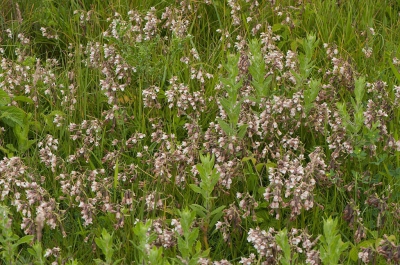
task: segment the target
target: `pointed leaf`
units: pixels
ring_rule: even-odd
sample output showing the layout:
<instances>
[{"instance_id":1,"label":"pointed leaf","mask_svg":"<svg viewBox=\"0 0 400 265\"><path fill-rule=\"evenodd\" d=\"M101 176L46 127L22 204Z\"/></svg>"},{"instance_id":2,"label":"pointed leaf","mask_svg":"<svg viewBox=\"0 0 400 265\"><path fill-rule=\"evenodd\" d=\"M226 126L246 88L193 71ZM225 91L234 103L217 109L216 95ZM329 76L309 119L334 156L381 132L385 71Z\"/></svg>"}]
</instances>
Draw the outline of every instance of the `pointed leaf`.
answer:
<instances>
[{"instance_id":1,"label":"pointed leaf","mask_svg":"<svg viewBox=\"0 0 400 265\"><path fill-rule=\"evenodd\" d=\"M199 233L199 228L193 228L193 229L190 233L187 239L187 241L191 247L194 243L195 243L198 237Z\"/></svg>"},{"instance_id":2,"label":"pointed leaf","mask_svg":"<svg viewBox=\"0 0 400 265\"><path fill-rule=\"evenodd\" d=\"M248 125L246 124L244 124L240 126L238 130L238 134L237 135L239 139L243 139L247 131Z\"/></svg>"},{"instance_id":3,"label":"pointed leaf","mask_svg":"<svg viewBox=\"0 0 400 265\"><path fill-rule=\"evenodd\" d=\"M197 163L196 168L198 171L202 180L207 178L208 177L208 173L206 169L203 165L204 163L202 164L198 164Z\"/></svg>"},{"instance_id":4,"label":"pointed leaf","mask_svg":"<svg viewBox=\"0 0 400 265\"><path fill-rule=\"evenodd\" d=\"M19 239L16 244L18 245L26 243L29 243L33 241L34 236L32 235L29 235L25 236Z\"/></svg>"},{"instance_id":5,"label":"pointed leaf","mask_svg":"<svg viewBox=\"0 0 400 265\"><path fill-rule=\"evenodd\" d=\"M222 211L226 206L224 205L222 206L221 206L211 212L211 215L213 215L217 213Z\"/></svg>"},{"instance_id":6,"label":"pointed leaf","mask_svg":"<svg viewBox=\"0 0 400 265\"><path fill-rule=\"evenodd\" d=\"M235 134L235 132L233 128L227 123L221 119L217 119L218 123L222 129L227 135L231 136Z\"/></svg>"},{"instance_id":7,"label":"pointed leaf","mask_svg":"<svg viewBox=\"0 0 400 265\"><path fill-rule=\"evenodd\" d=\"M223 214L223 212L219 212L215 214L211 220L209 224L210 227L214 227L216 223L220 220Z\"/></svg>"},{"instance_id":8,"label":"pointed leaf","mask_svg":"<svg viewBox=\"0 0 400 265\"><path fill-rule=\"evenodd\" d=\"M202 194L203 190L198 186L194 184L191 184L189 185L191 189L197 193Z\"/></svg>"},{"instance_id":9,"label":"pointed leaf","mask_svg":"<svg viewBox=\"0 0 400 265\"><path fill-rule=\"evenodd\" d=\"M207 210L202 206L197 204L194 204L190 205L190 208L196 212L199 217L204 218L206 217Z\"/></svg>"},{"instance_id":10,"label":"pointed leaf","mask_svg":"<svg viewBox=\"0 0 400 265\"><path fill-rule=\"evenodd\" d=\"M366 83L365 81L365 77L360 77L355 80L355 86L354 91L357 104L361 104L362 102L363 97L365 92L365 87Z\"/></svg>"}]
</instances>

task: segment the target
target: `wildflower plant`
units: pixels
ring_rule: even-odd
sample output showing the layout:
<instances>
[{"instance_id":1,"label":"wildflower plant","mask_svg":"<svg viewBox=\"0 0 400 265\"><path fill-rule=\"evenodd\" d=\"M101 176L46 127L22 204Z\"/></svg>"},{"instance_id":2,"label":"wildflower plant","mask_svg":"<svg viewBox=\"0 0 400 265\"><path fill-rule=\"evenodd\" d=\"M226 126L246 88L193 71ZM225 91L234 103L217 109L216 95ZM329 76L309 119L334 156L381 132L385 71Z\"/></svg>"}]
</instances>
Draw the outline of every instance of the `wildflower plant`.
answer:
<instances>
[{"instance_id":1,"label":"wildflower plant","mask_svg":"<svg viewBox=\"0 0 400 265\"><path fill-rule=\"evenodd\" d=\"M20 238L18 235L13 232L11 225L12 220L9 215L9 209L3 205L0 205L0 226L1 230L0 239L0 252L3 260L9 264L18 264L18 249L20 245L32 242L34 236L28 235Z\"/></svg>"},{"instance_id":2,"label":"wildflower plant","mask_svg":"<svg viewBox=\"0 0 400 265\"><path fill-rule=\"evenodd\" d=\"M113 237L104 229L103 229L100 237L95 238L95 242L97 246L101 249L102 252L105 257L105 261L98 259L95 260L96 264L118 264L123 260L117 260L113 262L113 252L114 254Z\"/></svg>"},{"instance_id":3,"label":"wildflower plant","mask_svg":"<svg viewBox=\"0 0 400 265\"><path fill-rule=\"evenodd\" d=\"M34 262L35 265L44 265L46 260L45 253L43 253L43 251L42 246L40 242L36 242L32 247L33 248L28 249L28 251L33 257L35 261Z\"/></svg>"},{"instance_id":4,"label":"wildflower plant","mask_svg":"<svg viewBox=\"0 0 400 265\"><path fill-rule=\"evenodd\" d=\"M192 228L196 217L196 212L185 209L179 213L180 217L180 223L182 231L182 235L179 235L177 245L178 245L178 249L181 255L178 257L177 262L180 264L189 264L193 265L198 264L200 258L208 257L209 249L203 251L201 243L198 239L200 229L197 227Z\"/></svg>"},{"instance_id":5,"label":"wildflower plant","mask_svg":"<svg viewBox=\"0 0 400 265\"><path fill-rule=\"evenodd\" d=\"M238 125L241 108L242 103L245 98L239 99L239 90L242 85L242 81L239 76L239 70L237 66L239 62L239 55L232 55L228 57L228 61L224 67L228 73L228 77L221 77L220 80L226 92L226 97L220 98L219 100L222 107L228 119L228 123L222 119L218 119L218 123L226 134L231 137L236 136L241 139L243 138L247 128L246 124Z\"/></svg>"},{"instance_id":6,"label":"wildflower plant","mask_svg":"<svg viewBox=\"0 0 400 265\"><path fill-rule=\"evenodd\" d=\"M150 231L151 222L150 220L145 223L138 222L133 229L136 239L132 242L137 250L138 250L138 254L136 258L137 258L138 262L148 264L169 264L167 260L163 258L163 249L155 247L153 244L156 239L156 235Z\"/></svg>"},{"instance_id":7,"label":"wildflower plant","mask_svg":"<svg viewBox=\"0 0 400 265\"><path fill-rule=\"evenodd\" d=\"M337 226L338 222L337 219L328 218L327 220L324 220L324 234L325 235L321 236L320 254L323 264L338 264L342 253L348 248L349 243L342 242L341 237L338 233Z\"/></svg>"},{"instance_id":8,"label":"wildflower plant","mask_svg":"<svg viewBox=\"0 0 400 265\"><path fill-rule=\"evenodd\" d=\"M283 265L287 265L292 264L292 260L296 260L297 256L297 254L292 255L290 247L287 236L287 229L285 228L276 234L275 238L277 243L282 250L283 254L281 260L280 258L280 263Z\"/></svg>"},{"instance_id":9,"label":"wildflower plant","mask_svg":"<svg viewBox=\"0 0 400 265\"><path fill-rule=\"evenodd\" d=\"M16 140L17 140L17 145L15 148L12 142L5 145L2 149L3 153L8 154L9 156L16 152L23 153L29 149L33 144L36 140L29 140L28 134L30 129L32 114L30 113L25 113L24 110L16 106L10 106L11 99L7 92L3 90L0 90L0 117L1 121L7 125L12 130ZM19 99L24 101L24 98Z\"/></svg>"},{"instance_id":10,"label":"wildflower plant","mask_svg":"<svg viewBox=\"0 0 400 265\"><path fill-rule=\"evenodd\" d=\"M225 207L224 205L214 209L214 205L213 201L217 198L212 196L214 188L219 180L219 174L214 166L215 157L208 154L204 156L200 154L201 164L196 165L196 168L199 173L201 180L199 186L194 184L190 184L191 189L197 193L201 194L203 198L203 205L193 204L189 206L203 219L202 228L204 235L204 243L208 246L207 236L209 229L213 227L222 216L222 211Z\"/></svg>"},{"instance_id":11,"label":"wildflower plant","mask_svg":"<svg viewBox=\"0 0 400 265\"><path fill-rule=\"evenodd\" d=\"M315 50L318 46L319 41L317 39L315 35L310 34L305 38L301 40L303 49L304 49L304 53L300 53L298 57L299 63L298 69L298 73L294 72L292 72L295 76L297 80L296 82L298 85L302 85L310 76L315 67L315 59L313 58L315 54Z\"/></svg>"}]
</instances>

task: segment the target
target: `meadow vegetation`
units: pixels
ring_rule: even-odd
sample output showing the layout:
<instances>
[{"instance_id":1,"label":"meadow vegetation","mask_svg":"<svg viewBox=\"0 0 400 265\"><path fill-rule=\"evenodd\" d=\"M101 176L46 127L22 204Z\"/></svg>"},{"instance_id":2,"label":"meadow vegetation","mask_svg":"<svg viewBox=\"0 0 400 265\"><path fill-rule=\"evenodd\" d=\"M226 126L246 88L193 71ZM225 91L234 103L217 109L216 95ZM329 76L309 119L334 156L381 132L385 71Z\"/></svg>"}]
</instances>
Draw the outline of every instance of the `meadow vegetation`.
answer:
<instances>
[{"instance_id":1,"label":"meadow vegetation","mask_svg":"<svg viewBox=\"0 0 400 265\"><path fill-rule=\"evenodd\" d=\"M31 0L0 0L0 264L201 264L214 265L247 264L400 264L400 14L400 1L275 0L152 0L140 1L118 0Z\"/></svg>"}]
</instances>

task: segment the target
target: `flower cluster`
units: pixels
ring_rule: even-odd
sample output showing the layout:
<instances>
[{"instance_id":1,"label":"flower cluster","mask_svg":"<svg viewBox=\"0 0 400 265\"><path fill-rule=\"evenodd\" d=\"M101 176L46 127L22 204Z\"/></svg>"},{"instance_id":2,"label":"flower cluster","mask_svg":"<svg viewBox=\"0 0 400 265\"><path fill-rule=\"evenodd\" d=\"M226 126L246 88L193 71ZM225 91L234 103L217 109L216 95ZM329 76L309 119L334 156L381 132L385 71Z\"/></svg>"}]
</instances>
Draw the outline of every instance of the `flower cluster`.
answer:
<instances>
[{"instance_id":1,"label":"flower cluster","mask_svg":"<svg viewBox=\"0 0 400 265\"><path fill-rule=\"evenodd\" d=\"M80 140L82 144L81 147L76 149L75 154L69 156L68 159L69 162L75 162L79 157L83 157L87 163L89 162L90 152L96 147L100 146L100 141L102 137L102 125L100 121L96 120L85 120L79 125L72 123L69 126L69 130L71 134L70 138L74 141Z\"/></svg>"},{"instance_id":2,"label":"flower cluster","mask_svg":"<svg viewBox=\"0 0 400 265\"><path fill-rule=\"evenodd\" d=\"M253 245L256 250L259 257L262 258L263 264L275 264L279 259L282 250L279 246L276 241L276 237L277 232L272 228L267 231L261 229L257 227L256 229L250 229L248 233L248 241L253 244ZM318 240L311 241L311 236L304 232L296 229L292 229L288 233L288 242L293 252L301 254L304 253L306 257L306 263L315 265L320 263L319 255L319 251L315 250L314 247ZM253 264L255 255L253 255L246 259L242 258L241 263L244 264Z\"/></svg>"},{"instance_id":3,"label":"flower cluster","mask_svg":"<svg viewBox=\"0 0 400 265\"><path fill-rule=\"evenodd\" d=\"M57 156L52 152L56 152L58 148L58 141L57 139L53 139L53 136L49 135L47 135L44 141L42 141L38 143L38 147L40 148L39 153L40 158L41 162L45 164L46 166L51 168L51 171L54 173L56 171L57 163Z\"/></svg>"}]
</instances>

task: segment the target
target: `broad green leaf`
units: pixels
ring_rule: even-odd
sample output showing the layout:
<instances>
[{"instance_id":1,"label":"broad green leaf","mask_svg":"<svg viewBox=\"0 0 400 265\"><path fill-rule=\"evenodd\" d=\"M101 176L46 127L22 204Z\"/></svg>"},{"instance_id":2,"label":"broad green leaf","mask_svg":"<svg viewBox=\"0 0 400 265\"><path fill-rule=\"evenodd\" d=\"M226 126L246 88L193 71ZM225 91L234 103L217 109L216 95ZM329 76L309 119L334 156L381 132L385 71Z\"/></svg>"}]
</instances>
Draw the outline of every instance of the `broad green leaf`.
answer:
<instances>
[{"instance_id":1,"label":"broad green leaf","mask_svg":"<svg viewBox=\"0 0 400 265\"><path fill-rule=\"evenodd\" d=\"M396 242L396 236L395 235L391 235L387 237L388 240L394 243Z\"/></svg>"},{"instance_id":2,"label":"broad green leaf","mask_svg":"<svg viewBox=\"0 0 400 265\"><path fill-rule=\"evenodd\" d=\"M280 30L284 27L281 23L277 23L272 26L272 31L275 32L279 31Z\"/></svg>"},{"instance_id":3,"label":"broad green leaf","mask_svg":"<svg viewBox=\"0 0 400 265\"><path fill-rule=\"evenodd\" d=\"M277 166L277 164L269 161L266 163L265 162L265 166L268 168L276 168Z\"/></svg>"},{"instance_id":4,"label":"broad green leaf","mask_svg":"<svg viewBox=\"0 0 400 265\"><path fill-rule=\"evenodd\" d=\"M361 242L357 245L352 247L352 248L349 253L349 257L354 261L356 261L358 260L358 256L359 250L362 248L366 248L374 246L375 240L371 239L372 240L366 240Z\"/></svg>"},{"instance_id":5,"label":"broad green leaf","mask_svg":"<svg viewBox=\"0 0 400 265\"><path fill-rule=\"evenodd\" d=\"M11 152L16 152L15 147L14 149L15 151L10 150L0 146L0 151L7 155L8 159L9 158L13 157L13 153Z\"/></svg>"},{"instance_id":6,"label":"broad green leaf","mask_svg":"<svg viewBox=\"0 0 400 265\"><path fill-rule=\"evenodd\" d=\"M23 102L31 104L35 103L34 102L31 98L24 96L16 96L12 99L19 102Z\"/></svg>"},{"instance_id":7,"label":"broad green leaf","mask_svg":"<svg viewBox=\"0 0 400 265\"><path fill-rule=\"evenodd\" d=\"M255 165L256 170L259 172L261 172L263 168L266 164L264 163L259 163Z\"/></svg>"},{"instance_id":8,"label":"broad green leaf","mask_svg":"<svg viewBox=\"0 0 400 265\"><path fill-rule=\"evenodd\" d=\"M1 89L0 90L0 106L4 106L8 105L11 101L10 97L9 97L8 93Z\"/></svg>"},{"instance_id":9,"label":"broad green leaf","mask_svg":"<svg viewBox=\"0 0 400 265\"><path fill-rule=\"evenodd\" d=\"M18 151L14 146L13 144L7 144L6 146L9 151L13 152L17 152Z\"/></svg>"},{"instance_id":10,"label":"broad green leaf","mask_svg":"<svg viewBox=\"0 0 400 265\"><path fill-rule=\"evenodd\" d=\"M256 163L256 159L253 157L245 157L242 159L242 163L243 162L251 161L254 166Z\"/></svg>"},{"instance_id":11,"label":"broad green leaf","mask_svg":"<svg viewBox=\"0 0 400 265\"><path fill-rule=\"evenodd\" d=\"M3 106L1 107L0 108L0 120L2 121L11 127L18 125L22 127L28 126L25 123L25 119L26 115L24 111L21 109L17 107L13 106Z\"/></svg>"}]
</instances>

